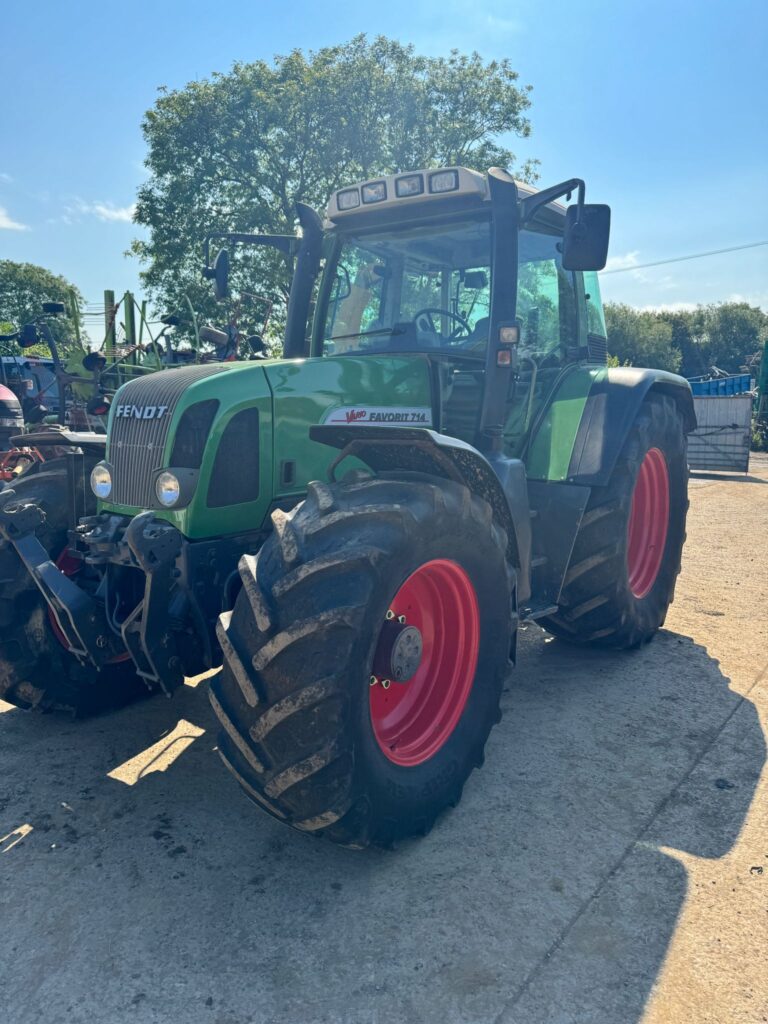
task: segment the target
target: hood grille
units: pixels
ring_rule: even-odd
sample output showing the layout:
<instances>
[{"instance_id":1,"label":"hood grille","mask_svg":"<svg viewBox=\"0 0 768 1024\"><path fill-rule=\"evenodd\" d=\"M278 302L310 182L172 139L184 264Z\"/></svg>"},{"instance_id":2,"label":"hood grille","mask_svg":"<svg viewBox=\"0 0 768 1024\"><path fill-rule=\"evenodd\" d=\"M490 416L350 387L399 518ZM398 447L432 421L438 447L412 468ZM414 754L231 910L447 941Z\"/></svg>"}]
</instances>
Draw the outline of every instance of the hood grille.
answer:
<instances>
[{"instance_id":1,"label":"hood grille","mask_svg":"<svg viewBox=\"0 0 768 1024\"><path fill-rule=\"evenodd\" d=\"M195 366L161 371L128 383L119 392L113 405L160 406L168 406L163 417L144 420L113 415L108 438L108 459L113 469L113 487L109 503L149 509L157 504L153 487L153 472L161 468L163 455L174 410L185 390L193 383L231 368L220 365Z\"/></svg>"}]
</instances>

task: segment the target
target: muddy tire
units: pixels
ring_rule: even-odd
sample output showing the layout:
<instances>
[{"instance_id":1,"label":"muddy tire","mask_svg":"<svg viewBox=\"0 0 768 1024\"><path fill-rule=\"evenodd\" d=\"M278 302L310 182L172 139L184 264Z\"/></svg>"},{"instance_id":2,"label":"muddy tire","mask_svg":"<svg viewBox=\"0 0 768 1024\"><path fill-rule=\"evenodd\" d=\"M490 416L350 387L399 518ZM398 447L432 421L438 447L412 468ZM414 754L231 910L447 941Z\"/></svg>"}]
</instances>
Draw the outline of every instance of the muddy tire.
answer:
<instances>
[{"instance_id":1,"label":"muddy tire","mask_svg":"<svg viewBox=\"0 0 768 1024\"><path fill-rule=\"evenodd\" d=\"M256 557L244 556L239 563L243 586L232 612L221 616L218 631L224 654L224 669L211 685L211 702L222 726L219 747L222 758L250 798L276 818L296 828L348 846L389 845L400 838L428 832L441 810L457 803L468 775L481 764L488 733L498 719L502 684L508 674L515 624L514 595L505 560L506 536L493 521L490 506L460 485L424 477L357 478L337 485L310 484L306 500L290 513L273 513L274 531ZM418 657L408 645L419 630L423 649ZM410 681L396 682L398 672Z\"/></svg>"},{"instance_id":2,"label":"muddy tire","mask_svg":"<svg viewBox=\"0 0 768 1024\"><path fill-rule=\"evenodd\" d=\"M561 595L558 614L541 622L546 629L567 642L615 648L632 648L649 641L664 622L680 569L688 504L687 491L688 474L686 441L682 417L673 399L653 394L643 405L618 458L608 485L594 488L582 520Z\"/></svg>"},{"instance_id":3,"label":"muddy tire","mask_svg":"<svg viewBox=\"0 0 768 1024\"><path fill-rule=\"evenodd\" d=\"M76 658L69 654L55 634L46 604L11 544L0 540L0 699L25 709L60 711L83 716L117 708L147 695L147 687L134 671L130 661L108 666L100 672L80 665ZM65 459L56 459L44 464L39 471L22 476L13 484L14 498L0 492L0 502L7 504L30 501L39 505L46 514L46 521L38 530L38 537L55 562L67 542L67 484Z\"/></svg>"}]
</instances>

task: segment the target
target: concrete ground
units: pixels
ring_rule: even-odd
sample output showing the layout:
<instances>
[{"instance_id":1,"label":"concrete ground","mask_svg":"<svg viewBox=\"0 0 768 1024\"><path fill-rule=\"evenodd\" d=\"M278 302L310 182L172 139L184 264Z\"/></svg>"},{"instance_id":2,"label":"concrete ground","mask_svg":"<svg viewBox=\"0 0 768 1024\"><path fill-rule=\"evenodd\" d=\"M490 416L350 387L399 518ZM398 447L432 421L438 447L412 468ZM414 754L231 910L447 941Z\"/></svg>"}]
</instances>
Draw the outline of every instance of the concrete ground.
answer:
<instances>
[{"instance_id":1,"label":"concrete ground","mask_svg":"<svg viewBox=\"0 0 768 1024\"><path fill-rule=\"evenodd\" d=\"M202 681L169 701L158 699L88 723L25 714L0 704L0 1007L8 1024L102 1022L431 1024L625 1024L754 1024L768 1020L768 835L764 729L768 707L768 459L755 457L750 476L694 479L683 573L665 630L643 651L621 654L571 650L532 627L524 632L515 680L504 696L504 720L491 736L485 769L471 778L459 808L445 816L429 837L391 852L351 853L291 832L257 811L238 791L215 754L215 728Z\"/></svg>"}]
</instances>

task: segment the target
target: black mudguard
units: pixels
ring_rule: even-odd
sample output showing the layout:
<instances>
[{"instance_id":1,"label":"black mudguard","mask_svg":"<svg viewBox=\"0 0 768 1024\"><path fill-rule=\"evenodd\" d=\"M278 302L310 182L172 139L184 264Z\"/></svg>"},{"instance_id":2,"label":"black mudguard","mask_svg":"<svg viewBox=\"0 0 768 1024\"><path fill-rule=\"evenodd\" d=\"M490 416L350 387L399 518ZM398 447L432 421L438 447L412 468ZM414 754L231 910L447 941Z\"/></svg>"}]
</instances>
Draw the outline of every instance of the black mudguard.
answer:
<instances>
[{"instance_id":1,"label":"black mudguard","mask_svg":"<svg viewBox=\"0 0 768 1024\"><path fill-rule=\"evenodd\" d=\"M689 433L697 427L690 384L684 378L666 371L628 367L611 367L604 378L593 386L588 397L574 443L567 476L568 483L595 486L605 485L610 477L621 449L645 399L650 392L666 394L674 399L683 417L685 433Z\"/></svg>"}]
</instances>

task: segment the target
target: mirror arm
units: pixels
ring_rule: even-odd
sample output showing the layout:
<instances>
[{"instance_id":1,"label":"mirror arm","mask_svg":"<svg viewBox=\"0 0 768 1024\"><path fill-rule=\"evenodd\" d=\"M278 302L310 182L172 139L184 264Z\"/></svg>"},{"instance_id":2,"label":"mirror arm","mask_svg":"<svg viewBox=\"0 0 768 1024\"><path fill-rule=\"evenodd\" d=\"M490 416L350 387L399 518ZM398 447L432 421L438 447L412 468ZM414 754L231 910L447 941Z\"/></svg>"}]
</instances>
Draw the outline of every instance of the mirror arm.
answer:
<instances>
[{"instance_id":1,"label":"mirror arm","mask_svg":"<svg viewBox=\"0 0 768 1024\"><path fill-rule=\"evenodd\" d=\"M285 235L221 232L211 234L206 237L204 245L204 253L205 269L210 268L210 244L212 240L225 240L231 243L241 243L268 246L277 249L289 256L295 256L299 250L301 239L293 235Z\"/></svg>"},{"instance_id":2,"label":"mirror arm","mask_svg":"<svg viewBox=\"0 0 768 1024\"><path fill-rule=\"evenodd\" d=\"M520 205L519 223L521 228L528 223L539 208L564 196L569 197L574 190L578 190L577 205L577 222L581 221L581 212L584 204L585 194L585 182L581 179L573 178L553 186L521 200Z\"/></svg>"}]
</instances>

